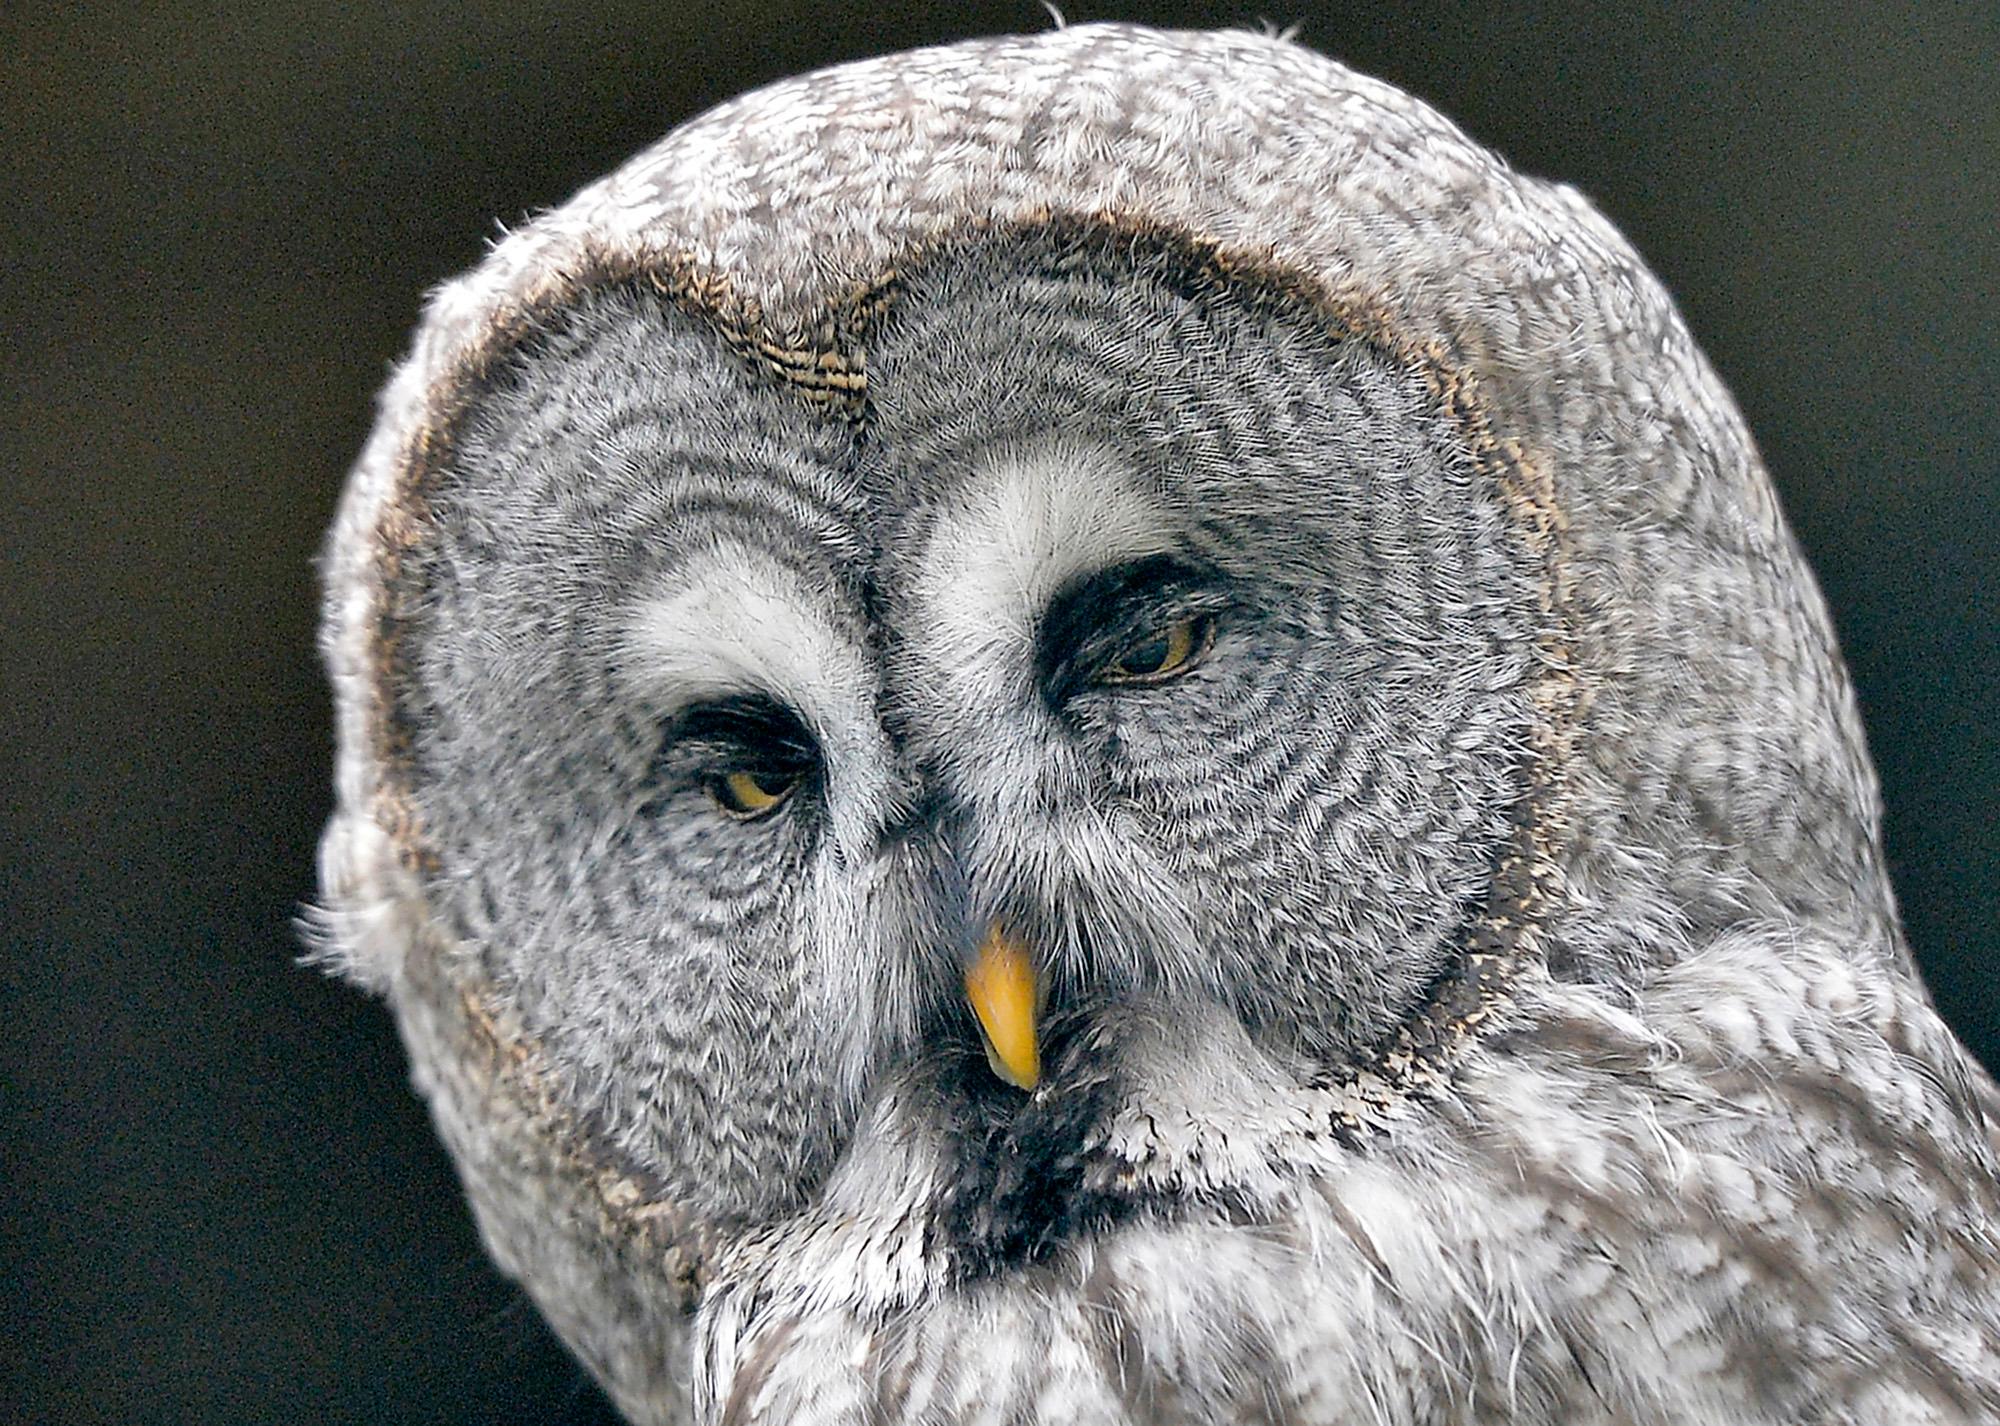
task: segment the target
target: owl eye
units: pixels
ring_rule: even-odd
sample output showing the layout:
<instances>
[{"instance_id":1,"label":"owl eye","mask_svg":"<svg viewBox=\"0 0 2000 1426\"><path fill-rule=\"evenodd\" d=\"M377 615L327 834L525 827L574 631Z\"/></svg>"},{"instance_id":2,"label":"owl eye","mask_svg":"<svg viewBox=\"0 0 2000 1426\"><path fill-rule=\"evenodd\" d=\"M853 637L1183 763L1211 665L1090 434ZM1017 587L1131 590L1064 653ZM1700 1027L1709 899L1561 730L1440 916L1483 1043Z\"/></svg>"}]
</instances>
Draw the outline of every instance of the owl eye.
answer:
<instances>
[{"instance_id":1,"label":"owl eye","mask_svg":"<svg viewBox=\"0 0 2000 1426\"><path fill-rule=\"evenodd\" d=\"M1061 715L1074 697L1090 689L1125 688L1166 683L1196 667L1214 644L1219 623L1234 606L1231 584L1217 572L1178 557L1161 555L1103 569L1066 587L1051 601L1037 632L1037 679L1049 708Z\"/></svg>"},{"instance_id":2,"label":"owl eye","mask_svg":"<svg viewBox=\"0 0 2000 1426\"><path fill-rule=\"evenodd\" d=\"M797 790L816 781L821 765L816 744L801 718L788 707L762 696L741 696L695 706L684 712L670 731L660 756L666 761L658 775L673 781L672 767L678 763L725 815L742 822L768 817L790 801Z\"/></svg>"},{"instance_id":3,"label":"owl eye","mask_svg":"<svg viewBox=\"0 0 2000 1426\"><path fill-rule=\"evenodd\" d=\"M1161 682L1185 672L1197 662L1212 641L1214 620L1198 616L1181 619L1150 632L1121 649L1102 669L1099 676L1101 682L1117 684L1143 684Z\"/></svg>"},{"instance_id":4,"label":"owl eye","mask_svg":"<svg viewBox=\"0 0 2000 1426\"><path fill-rule=\"evenodd\" d=\"M795 772L764 769L739 769L716 776L710 784L710 794L722 809L732 816L746 820L759 818L772 812L785 802L800 781L800 775Z\"/></svg>"}]
</instances>

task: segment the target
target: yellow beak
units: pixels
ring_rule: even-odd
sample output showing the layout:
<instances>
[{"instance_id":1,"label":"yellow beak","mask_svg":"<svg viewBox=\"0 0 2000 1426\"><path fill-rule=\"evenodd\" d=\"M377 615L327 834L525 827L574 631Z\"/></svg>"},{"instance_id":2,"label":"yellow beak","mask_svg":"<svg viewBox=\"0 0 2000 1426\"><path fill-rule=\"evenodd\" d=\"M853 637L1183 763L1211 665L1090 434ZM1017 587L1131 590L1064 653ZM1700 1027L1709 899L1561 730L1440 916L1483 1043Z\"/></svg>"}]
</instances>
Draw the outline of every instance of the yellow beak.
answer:
<instances>
[{"instance_id":1,"label":"yellow beak","mask_svg":"<svg viewBox=\"0 0 2000 1426\"><path fill-rule=\"evenodd\" d=\"M1038 1021L1038 981L1025 944L996 927L989 930L965 975L965 991L981 1026L989 1063L995 1075L1022 1090L1032 1090L1039 1081Z\"/></svg>"}]
</instances>

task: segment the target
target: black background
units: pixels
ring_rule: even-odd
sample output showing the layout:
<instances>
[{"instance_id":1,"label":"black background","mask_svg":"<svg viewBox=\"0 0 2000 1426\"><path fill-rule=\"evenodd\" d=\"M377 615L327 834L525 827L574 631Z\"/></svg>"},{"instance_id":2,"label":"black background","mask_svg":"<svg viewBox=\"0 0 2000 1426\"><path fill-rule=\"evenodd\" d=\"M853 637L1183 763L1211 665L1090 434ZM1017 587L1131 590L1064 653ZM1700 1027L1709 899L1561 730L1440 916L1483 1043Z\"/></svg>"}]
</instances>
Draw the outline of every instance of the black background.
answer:
<instances>
[{"instance_id":1,"label":"black background","mask_svg":"<svg viewBox=\"0 0 2000 1426\"><path fill-rule=\"evenodd\" d=\"M380 382L432 283L476 261L495 223L556 202L683 118L748 86L839 59L1048 22L1036 6L479 3L427 9L363 0L337 9L10 6L0 24L0 351L5 513L0 525L0 685L5 711L0 814L0 1047L0 1419L10 1421L596 1421L605 1410L519 1296L487 1268L382 1008L297 966L289 918L311 887L314 838L329 806L329 709L313 651L315 549ZM1989 1061L2000 1048L1994 904L1996 461L2000 461L2000 10L1992 5L1510 7L1437 1L1268 12L1138 4L1121 13L1162 22L1302 21L1304 41L1422 94L1525 169L1574 181L1597 199L1661 272L1748 414L1839 619L1887 790L1889 846L1911 936L1946 1013Z\"/></svg>"}]
</instances>

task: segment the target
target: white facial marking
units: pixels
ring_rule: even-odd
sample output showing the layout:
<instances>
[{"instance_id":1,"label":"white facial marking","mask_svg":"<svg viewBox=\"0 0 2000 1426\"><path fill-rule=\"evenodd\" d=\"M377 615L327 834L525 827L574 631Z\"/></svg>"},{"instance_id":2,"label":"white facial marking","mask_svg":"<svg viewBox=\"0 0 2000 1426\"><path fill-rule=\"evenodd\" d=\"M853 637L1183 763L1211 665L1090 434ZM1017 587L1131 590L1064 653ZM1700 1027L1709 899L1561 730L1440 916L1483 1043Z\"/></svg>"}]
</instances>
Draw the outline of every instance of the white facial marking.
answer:
<instances>
[{"instance_id":1,"label":"white facial marking","mask_svg":"<svg viewBox=\"0 0 2000 1426\"><path fill-rule=\"evenodd\" d=\"M828 771L835 837L860 837L862 820L879 802L885 767L873 716L875 679L862 651L822 594L817 595L793 573L754 549L724 544L691 556L664 586L640 599L623 620L618 645L625 679L634 691L669 708L732 695L765 694L798 710L819 741Z\"/></svg>"},{"instance_id":2,"label":"white facial marking","mask_svg":"<svg viewBox=\"0 0 2000 1426\"><path fill-rule=\"evenodd\" d=\"M623 644L632 676L656 695L666 692L675 702L760 691L803 706L829 698L844 708L867 690L866 672L858 653L825 607L788 571L743 548L725 545L693 556L676 571L671 583L641 599L625 622Z\"/></svg>"},{"instance_id":3,"label":"white facial marking","mask_svg":"<svg viewBox=\"0 0 2000 1426\"><path fill-rule=\"evenodd\" d=\"M939 517L921 561L915 585L924 613L925 642L941 667L981 676L982 683L1026 672L1037 619L1066 583L1112 565L1169 551L1174 543L1158 503L1111 453L1090 445L1058 441L1025 449L1000 449L989 455L960 492L959 504Z\"/></svg>"}]
</instances>

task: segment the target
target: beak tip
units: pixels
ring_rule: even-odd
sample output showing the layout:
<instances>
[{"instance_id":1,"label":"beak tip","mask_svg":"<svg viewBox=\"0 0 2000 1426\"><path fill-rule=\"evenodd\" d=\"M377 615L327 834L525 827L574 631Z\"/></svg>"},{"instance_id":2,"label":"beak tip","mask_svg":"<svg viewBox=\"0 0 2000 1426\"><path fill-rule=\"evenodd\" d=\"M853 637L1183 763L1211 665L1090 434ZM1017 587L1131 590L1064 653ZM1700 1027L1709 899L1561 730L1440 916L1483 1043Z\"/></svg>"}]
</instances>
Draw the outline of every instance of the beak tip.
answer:
<instances>
[{"instance_id":1,"label":"beak tip","mask_svg":"<svg viewBox=\"0 0 2000 1426\"><path fill-rule=\"evenodd\" d=\"M1033 1091L1040 1082L1038 1023L1039 996L1036 973L1023 943L996 928L988 932L965 976L965 991L980 1025L989 1065L998 1078L1023 1091Z\"/></svg>"},{"instance_id":2,"label":"beak tip","mask_svg":"<svg viewBox=\"0 0 2000 1426\"><path fill-rule=\"evenodd\" d=\"M1024 1092L1034 1092L1039 1082L1039 1067L1031 1060L1025 1064L1016 1064L1003 1059L989 1043L987 1047L987 1062L994 1075L1011 1086Z\"/></svg>"}]
</instances>

